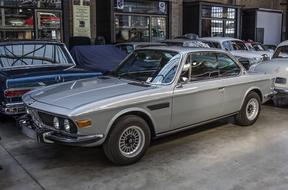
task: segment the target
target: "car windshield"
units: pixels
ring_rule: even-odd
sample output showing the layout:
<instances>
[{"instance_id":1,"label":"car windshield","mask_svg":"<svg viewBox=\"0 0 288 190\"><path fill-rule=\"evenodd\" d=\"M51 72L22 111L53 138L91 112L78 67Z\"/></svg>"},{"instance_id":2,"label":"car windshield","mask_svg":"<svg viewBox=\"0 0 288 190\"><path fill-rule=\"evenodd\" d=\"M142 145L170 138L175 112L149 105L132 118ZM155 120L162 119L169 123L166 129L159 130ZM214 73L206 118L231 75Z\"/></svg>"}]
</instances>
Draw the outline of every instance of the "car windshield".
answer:
<instances>
[{"instance_id":1,"label":"car windshield","mask_svg":"<svg viewBox=\"0 0 288 190\"><path fill-rule=\"evenodd\" d=\"M263 45L259 44L253 44L253 49L257 51L265 51L265 47Z\"/></svg>"},{"instance_id":2,"label":"car windshield","mask_svg":"<svg viewBox=\"0 0 288 190\"><path fill-rule=\"evenodd\" d=\"M0 45L0 69L3 69L19 67L35 66L48 65L64 65L73 64L73 62L65 49L61 45L53 44L34 44L28 43L30 44L18 44Z\"/></svg>"},{"instance_id":3,"label":"car windshield","mask_svg":"<svg viewBox=\"0 0 288 190\"><path fill-rule=\"evenodd\" d=\"M278 47L275 52L273 56L273 58L288 58L288 46L280 46L282 47Z\"/></svg>"},{"instance_id":4,"label":"car windshield","mask_svg":"<svg viewBox=\"0 0 288 190\"><path fill-rule=\"evenodd\" d=\"M169 51L157 50L139 50L132 53L116 70L113 74L113 76L146 83L157 84L167 84L172 82L176 73L178 67L180 63L181 57L179 53Z\"/></svg>"},{"instance_id":5,"label":"car windshield","mask_svg":"<svg viewBox=\"0 0 288 190\"><path fill-rule=\"evenodd\" d=\"M226 50L230 51L241 50L248 50L248 49L244 43L240 41L225 41L224 43L223 41L223 46Z\"/></svg>"}]
</instances>

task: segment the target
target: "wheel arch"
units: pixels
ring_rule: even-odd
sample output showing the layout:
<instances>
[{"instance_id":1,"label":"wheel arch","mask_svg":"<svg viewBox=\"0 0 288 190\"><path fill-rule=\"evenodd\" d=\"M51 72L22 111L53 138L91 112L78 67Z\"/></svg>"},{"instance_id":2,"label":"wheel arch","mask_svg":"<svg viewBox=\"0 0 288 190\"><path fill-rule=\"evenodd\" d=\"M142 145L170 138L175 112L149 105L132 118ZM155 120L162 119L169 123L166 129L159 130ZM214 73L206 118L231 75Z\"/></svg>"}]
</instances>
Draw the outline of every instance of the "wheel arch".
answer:
<instances>
[{"instance_id":1,"label":"wheel arch","mask_svg":"<svg viewBox=\"0 0 288 190\"><path fill-rule=\"evenodd\" d=\"M128 108L130 109L126 109L119 112L111 119L108 125L107 132L106 130L107 137L110 132L114 124L122 117L128 115L135 115L145 120L147 123L149 127L151 134L152 137L155 137L156 135L155 126L155 122L152 117L150 113L147 111L141 108Z\"/></svg>"},{"instance_id":2,"label":"wheel arch","mask_svg":"<svg viewBox=\"0 0 288 190\"><path fill-rule=\"evenodd\" d=\"M263 103L263 94L260 89L261 88L256 87L253 87L249 88L246 92L241 104L241 109L243 105L246 98L249 93L254 92L258 94L260 99L261 103Z\"/></svg>"}]
</instances>

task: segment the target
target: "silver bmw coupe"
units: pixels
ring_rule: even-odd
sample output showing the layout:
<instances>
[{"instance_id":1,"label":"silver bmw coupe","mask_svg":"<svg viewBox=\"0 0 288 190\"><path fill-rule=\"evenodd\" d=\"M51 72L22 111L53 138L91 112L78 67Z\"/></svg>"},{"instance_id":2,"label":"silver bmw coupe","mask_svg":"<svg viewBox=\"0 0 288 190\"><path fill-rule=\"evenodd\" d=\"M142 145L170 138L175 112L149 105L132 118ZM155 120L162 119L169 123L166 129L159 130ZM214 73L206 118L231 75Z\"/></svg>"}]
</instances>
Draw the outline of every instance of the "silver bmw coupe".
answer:
<instances>
[{"instance_id":1,"label":"silver bmw coupe","mask_svg":"<svg viewBox=\"0 0 288 190\"><path fill-rule=\"evenodd\" d=\"M96 78L81 80L54 85L33 91L23 96L23 100L26 106L30 119L22 120L21 124L24 133L45 143L55 143L78 146L102 146L108 159L119 165L125 165L135 163L143 157L152 139L184 130L230 116L235 116L236 123L242 126L248 126L254 124L258 118L261 108L261 104L268 100L273 93L274 84L271 76L262 74L249 74L237 60L228 53L221 50L193 48L169 47L150 47L136 50L132 53L109 75Z\"/></svg>"}]
</instances>

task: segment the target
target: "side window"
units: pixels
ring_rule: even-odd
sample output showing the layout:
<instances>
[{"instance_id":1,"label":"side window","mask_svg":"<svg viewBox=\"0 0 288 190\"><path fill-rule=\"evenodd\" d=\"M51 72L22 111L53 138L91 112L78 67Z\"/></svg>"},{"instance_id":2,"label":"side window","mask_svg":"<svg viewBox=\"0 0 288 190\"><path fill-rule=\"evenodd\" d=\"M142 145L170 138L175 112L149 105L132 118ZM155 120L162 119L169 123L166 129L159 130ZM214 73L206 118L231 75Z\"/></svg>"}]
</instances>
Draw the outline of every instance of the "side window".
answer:
<instances>
[{"instance_id":1,"label":"side window","mask_svg":"<svg viewBox=\"0 0 288 190\"><path fill-rule=\"evenodd\" d=\"M209 79L218 78L219 76L219 72L217 66L217 57L215 53L211 52L201 52L197 53L190 54L187 60L187 64L191 64L192 68L191 69L191 76L188 75L188 78L192 81L206 80Z\"/></svg>"},{"instance_id":2,"label":"side window","mask_svg":"<svg viewBox=\"0 0 288 190\"><path fill-rule=\"evenodd\" d=\"M225 41L224 43L223 41L223 46L225 50L232 51L233 49L233 48L230 42L229 41Z\"/></svg>"},{"instance_id":3,"label":"side window","mask_svg":"<svg viewBox=\"0 0 288 190\"><path fill-rule=\"evenodd\" d=\"M219 53L217 56L218 68L220 77L223 77L236 76L240 74L241 70L240 68L235 61L228 56L229 55Z\"/></svg>"}]
</instances>

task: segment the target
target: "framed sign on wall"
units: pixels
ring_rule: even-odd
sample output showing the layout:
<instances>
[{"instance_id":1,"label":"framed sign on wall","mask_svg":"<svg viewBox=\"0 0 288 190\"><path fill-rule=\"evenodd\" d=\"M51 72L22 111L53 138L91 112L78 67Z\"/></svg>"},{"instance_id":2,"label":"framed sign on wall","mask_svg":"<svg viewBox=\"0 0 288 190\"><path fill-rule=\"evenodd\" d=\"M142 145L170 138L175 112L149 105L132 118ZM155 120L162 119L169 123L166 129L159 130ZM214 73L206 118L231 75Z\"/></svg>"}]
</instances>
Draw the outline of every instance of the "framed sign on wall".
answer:
<instances>
[{"instance_id":1,"label":"framed sign on wall","mask_svg":"<svg viewBox=\"0 0 288 190\"><path fill-rule=\"evenodd\" d=\"M84 36L91 37L91 28L90 9L90 0L73 0L73 35L76 36Z\"/></svg>"}]
</instances>

